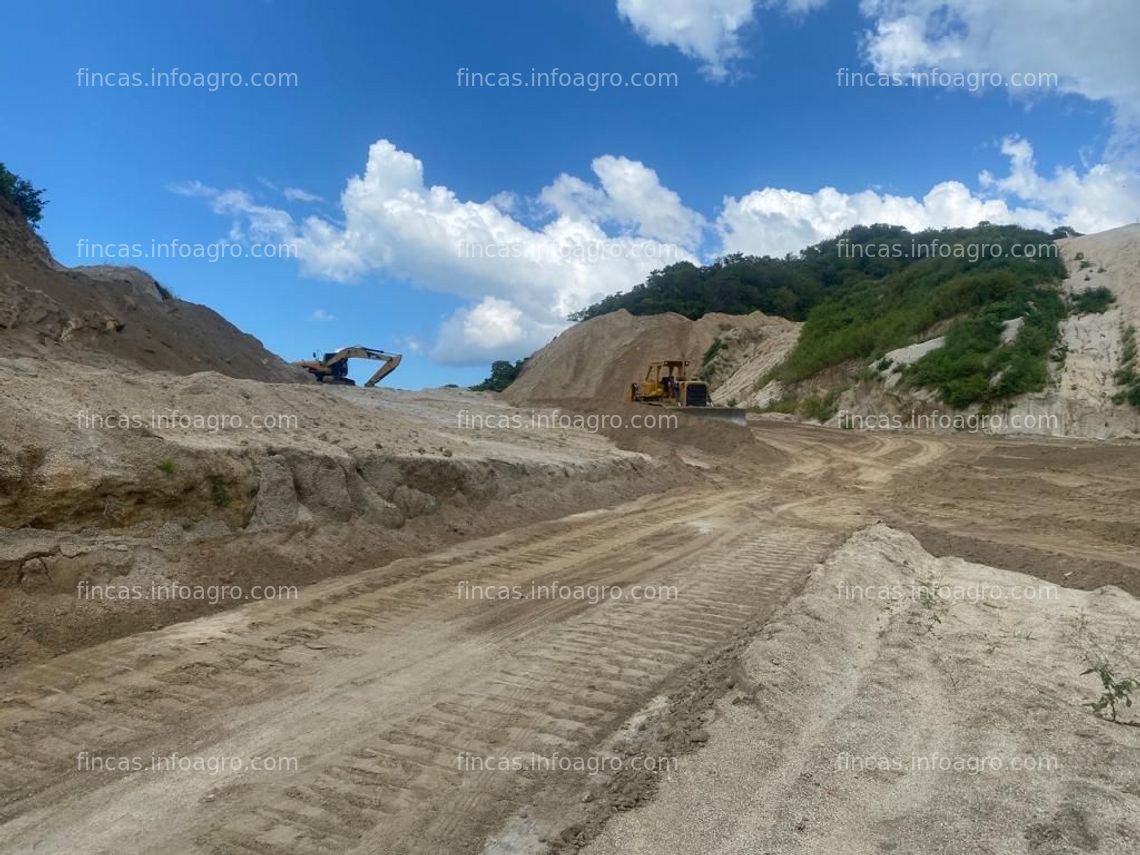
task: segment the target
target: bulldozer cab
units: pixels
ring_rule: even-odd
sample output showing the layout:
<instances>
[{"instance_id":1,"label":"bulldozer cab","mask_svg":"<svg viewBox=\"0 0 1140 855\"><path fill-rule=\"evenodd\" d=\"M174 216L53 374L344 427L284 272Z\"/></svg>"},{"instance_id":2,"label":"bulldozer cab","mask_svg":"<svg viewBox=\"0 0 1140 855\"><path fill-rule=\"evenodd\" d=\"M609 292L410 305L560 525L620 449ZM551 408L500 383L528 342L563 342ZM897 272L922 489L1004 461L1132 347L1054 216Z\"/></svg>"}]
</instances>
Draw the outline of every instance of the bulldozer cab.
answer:
<instances>
[{"instance_id":1,"label":"bulldozer cab","mask_svg":"<svg viewBox=\"0 0 1140 855\"><path fill-rule=\"evenodd\" d=\"M646 380L661 384L667 380L680 382L686 379L686 368L689 363L685 360L668 360L664 361L651 363L647 369ZM663 377L661 372L665 372Z\"/></svg>"}]
</instances>

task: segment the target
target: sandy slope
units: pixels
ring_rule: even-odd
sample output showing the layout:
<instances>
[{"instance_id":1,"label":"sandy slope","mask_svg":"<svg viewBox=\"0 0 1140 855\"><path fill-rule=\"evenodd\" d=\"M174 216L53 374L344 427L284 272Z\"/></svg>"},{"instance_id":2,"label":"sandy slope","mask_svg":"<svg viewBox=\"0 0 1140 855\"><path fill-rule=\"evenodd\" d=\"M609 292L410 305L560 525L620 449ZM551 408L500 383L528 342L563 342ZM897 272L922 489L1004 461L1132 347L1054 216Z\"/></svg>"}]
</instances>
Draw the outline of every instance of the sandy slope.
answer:
<instances>
[{"instance_id":1,"label":"sandy slope","mask_svg":"<svg viewBox=\"0 0 1140 855\"><path fill-rule=\"evenodd\" d=\"M291 584L348 572L463 538L628 498L688 479L687 467L666 467L641 453L622 450L598 431L550 421L550 414L515 409L497 396L452 389L413 392L238 380L208 371L186 376L144 371L125 376L116 371L70 364L65 371L31 358L0 361L0 619L0 665L201 614L202 604L166 602L145 605L93 603L76 599L77 582Z\"/></svg>"},{"instance_id":2,"label":"sandy slope","mask_svg":"<svg viewBox=\"0 0 1140 855\"><path fill-rule=\"evenodd\" d=\"M209 370L230 376L277 382L306 382L306 375L265 349L259 340L245 333L210 308L173 297L148 274L138 268L102 266L67 268L57 264L39 236L23 222L10 204L0 203L0 356L25 357L108 366L129 373L141 368L186 374Z\"/></svg>"},{"instance_id":3,"label":"sandy slope","mask_svg":"<svg viewBox=\"0 0 1140 855\"><path fill-rule=\"evenodd\" d=\"M763 407L779 396L780 386L779 382L760 383L768 373L782 363L796 345L803 324L772 316L764 325L741 331L728 339L724 357L725 367L717 378L712 395L715 404L742 407Z\"/></svg>"},{"instance_id":4,"label":"sandy slope","mask_svg":"<svg viewBox=\"0 0 1140 855\"><path fill-rule=\"evenodd\" d=\"M1041 432L1102 438L1126 435L1140 435L1140 412L1130 406L1113 404L1112 398L1118 390L1113 375L1120 365L1122 327L1128 324L1140 326L1140 228L1139 224L1058 242L1069 274L1064 284L1065 290L1073 293L1102 286L1110 288L1116 298L1114 306L1104 313L1070 317L1062 323L1063 342L1068 352L1063 368L1057 373L1055 387L1042 393L1024 396L1013 408L1014 414L1057 415L1060 429Z\"/></svg>"},{"instance_id":5,"label":"sandy slope","mask_svg":"<svg viewBox=\"0 0 1140 855\"><path fill-rule=\"evenodd\" d=\"M587 852L591 855L687 855L691 853L903 853L1133 853L1140 844L1140 730L1096 719L1082 704L1100 694L1096 679L1080 676L1091 650L1101 649L1123 673L1140 673L1136 636L1140 604L1115 587L1083 592L1047 585L1033 578L955 559L933 559L909 535L878 525L858 533L814 572L803 593L770 623L744 656L752 693L747 703L722 701L707 746L664 782L653 804L614 819ZM944 584L927 600L914 586Z\"/></svg>"},{"instance_id":6,"label":"sandy slope","mask_svg":"<svg viewBox=\"0 0 1140 855\"><path fill-rule=\"evenodd\" d=\"M682 358L690 361L690 377L699 375L703 356L718 336L731 329L760 331L787 324L758 312L746 315L707 314L695 322L675 313L639 316L620 310L575 325L533 355L518 379L504 394L515 404L540 404L554 402L589 407L617 406L623 400L631 383L643 377L649 362Z\"/></svg>"}]
</instances>

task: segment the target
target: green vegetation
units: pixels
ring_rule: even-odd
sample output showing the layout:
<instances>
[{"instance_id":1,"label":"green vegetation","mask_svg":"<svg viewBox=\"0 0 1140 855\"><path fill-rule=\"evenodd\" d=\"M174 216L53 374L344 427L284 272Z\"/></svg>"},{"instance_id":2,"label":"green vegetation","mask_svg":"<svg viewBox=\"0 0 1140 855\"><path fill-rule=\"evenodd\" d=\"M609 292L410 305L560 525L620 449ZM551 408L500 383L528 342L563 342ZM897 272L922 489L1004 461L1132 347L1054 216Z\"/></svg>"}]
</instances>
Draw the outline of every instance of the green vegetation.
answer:
<instances>
[{"instance_id":1,"label":"green vegetation","mask_svg":"<svg viewBox=\"0 0 1140 855\"><path fill-rule=\"evenodd\" d=\"M1070 296L1070 311L1074 314L1079 315L1105 312L1109 306L1117 301L1111 289L1104 286L1078 292Z\"/></svg>"},{"instance_id":2,"label":"green vegetation","mask_svg":"<svg viewBox=\"0 0 1140 855\"><path fill-rule=\"evenodd\" d=\"M158 468L167 475L172 475L176 470L176 465L174 461L168 458L163 460L158 464Z\"/></svg>"},{"instance_id":3,"label":"green vegetation","mask_svg":"<svg viewBox=\"0 0 1140 855\"><path fill-rule=\"evenodd\" d=\"M1059 339L1059 322L1065 315L1065 306L1058 293L1047 288L1033 288L1020 295L1021 299L1008 299L997 302L978 314L956 321L947 332L945 345L921 358L903 376L913 385L938 389L947 405L957 408L964 408L976 403L987 404L1014 396L1043 389L1048 381L1048 359ZM1004 322L1012 317L1024 317L1023 322L1015 339L1007 345L1001 341Z\"/></svg>"},{"instance_id":4,"label":"green vegetation","mask_svg":"<svg viewBox=\"0 0 1140 855\"><path fill-rule=\"evenodd\" d=\"M845 388L835 388L822 395L808 396L799 396L792 394L788 394L765 407L761 411L796 415L800 417L825 422L832 418L836 413L838 399Z\"/></svg>"},{"instance_id":5,"label":"green vegetation","mask_svg":"<svg viewBox=\"0 0 1140 855\"><path fill-rule=\"evenodd\" d=\"M209 477L211 498L215 506L219 508L223 508L229 505L231 501L222 476L218 475L213 475Z\"/></svg>"},{"instance_id":6,"label":"green vegetation","mask_svg":"<svg viewBox=\"0 0 1140 855\"><path fill-rule=\"evenodd\" d=\"M30 182L9 171L4 164L0 162L0 195L17 207L27 222L33 225L38 224L42 217L43 208L47 201L42 198L44 190L34 188Z\"/></svg>"},{"instance_id":7,"label":"green vegetation","mask_svg":"<svg viewBox=\"0 0 1140 855\"><path fill-rule=\"evenodd\" d=\"M1112 722L1116 722L1118 713L1117 704L1121 703L1128 708L1132 706L1131 692L1140 688L1140 680L1132 678L1117 678L1107 662L1101 661L1083 672L1082 676L1095 673L1101 680L1103 691L1101 695L1097 700L1084 704L1092 709L1094 713L1106 718ZM1105 716L1106 708L1109 714Z\"/></svg>"},{"instance_id":8,"label":"green vegetation","mask_svg":"<svg viewBox=\"0 0 1140 855\"><path fill-rule=\"evenodd\" d=\"M499 360L492 363L490 376L479 384L470 387L470 391L490 391L501 392L511 385L517 377L527 359L523 359L514 363L504 360Z\"/></svg>"},{"instance_id":9,"label":"green vegetation","mask_svg":"<svg viewBox=\"0 0 1140 855\"><path fill-rule=\"evenodd\" d=\"M1137 363L1137 332L1134 325L1126 325L1122 331L1122 349L1120 367L1115 373L1114 378L1121 389L1113 398L1114 403L1119 404L1128 403L1140 409L1140 374Z\"/></svg>"},{"instance_id":10,"label":"green vegetation","mask_svg":"<svg viewBox=\"0 0 1140 855\"><path fill-rule=\"evenodd\" d=\"M701 365L702 367L702 377L713 361L724 347L724 342L722 338L718 336L709 347L703 356Z\"/></svg>"},{"instance_id":11,"label":"green vegetation","mask_svg":"<svg viewBox=\"0 0 1140 855\"><path fill-rule=\"evenodd\" d=\"M929 354L904 375L915 385L941 388L948 404L959 407L993 395L981 388L1009 363L1024 370L1029 353L1043 362L1057 336L1056 325L1065 312L1056 288L1064 273L1059 258L1015 258L1010 251L1014 244L1048 243L1047 234L1013 227L982 226L972 230L953 230L915 235L916 242L952 231L955 238L1001 247L1000 256L971 261L967 258L928 258L912 262L891 275L853 283L812 309L797 345L776 376L787 384L801 381L831 366L854 360L866 361L913 342L940 322L953 322L947 333L947 348ZM1015 354L993 355L1001 346L1001 322L1026 316ZM947 394L947 382L955 377L963 381L950 398ZM1020 383L1006 382L1003 393L1025 384L1022 370Z\"/></svg>"},{"instance_id":12,"label":"green vegetation","mask_svg":"<svg viewBox=\"0 0 1140 855\"><path fill-rule=\"evenodd\" d=\"M628 293L611 296L573 316L580 320L624 308L635 315L674 311L695 319L708 312L745 313L758 310L805 322L799 341L783 365L769 376L791 386L837 365L880 362L887 351L913 343L937 327L945 329L947 344L903 371L904 382L939 390L947 404L957 407L989 403L1046 386L1049 359L1055 351L1066 306L1058 289L1066 271L1050 244L1055 237L1068 236L1070 229L1048 232L983 223L971 229L928 230L913 234L901 227L880 224L857 228L784 259L730 256L704 268L684 263L658 271ZM1014 341L1002 341L1003 323L1018 318L1025 319ZM1093 296L1088 304L1094 306L1105 298Z\"/></svg>"}]
</instances>

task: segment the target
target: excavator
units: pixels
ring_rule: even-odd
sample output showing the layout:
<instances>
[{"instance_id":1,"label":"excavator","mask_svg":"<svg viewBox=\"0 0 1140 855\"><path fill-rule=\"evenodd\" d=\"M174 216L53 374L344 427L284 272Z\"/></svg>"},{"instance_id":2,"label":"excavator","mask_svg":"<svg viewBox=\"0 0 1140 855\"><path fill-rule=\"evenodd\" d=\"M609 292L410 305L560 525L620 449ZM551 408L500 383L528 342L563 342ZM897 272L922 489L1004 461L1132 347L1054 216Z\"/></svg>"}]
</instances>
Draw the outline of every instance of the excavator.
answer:
<instances>
[{"instance_id":1,"label":"excavator","mask_svg":"<svg viewBox=\"0 0 1140 855\"><path fill-rule=\"evenodd\" d=\"M296 363L314 376L317 382L344 385L355 386L356 382L347 376L348 364L349 359L356 358L376 360L384 363L363 385L371 388L397 368L402 359L402 354L393 354L359 345L341 348L331 353L325 353L322 360L315 352L312 360L304 360Z\"/></svg>"},{"instance_id":2,"label":"excavator","mask_svg":"<svg viewBox=\"0 0 1140 855\"><path fill-rule=\"evenodd\" d=\"M743 426L747 424L745 410L710 406L711 400L707 384L702 380L688 377L689 360L675 359L650 363L643 380L631 382L627 400L657 406L679 407L702 417L732 422Z\"/></svg>"}]
</instances>

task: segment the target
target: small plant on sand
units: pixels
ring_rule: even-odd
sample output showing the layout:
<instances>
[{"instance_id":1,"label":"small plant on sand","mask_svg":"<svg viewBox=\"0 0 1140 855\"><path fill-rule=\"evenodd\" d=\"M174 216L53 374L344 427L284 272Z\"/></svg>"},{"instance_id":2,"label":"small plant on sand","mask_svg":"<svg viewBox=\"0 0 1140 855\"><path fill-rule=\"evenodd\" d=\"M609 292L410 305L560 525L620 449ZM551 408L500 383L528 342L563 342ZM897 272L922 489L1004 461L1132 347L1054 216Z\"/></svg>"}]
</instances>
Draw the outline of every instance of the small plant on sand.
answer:
<instances>
[{"instance_id":1,"label":"small plant on sand","mask_svg":"<svg viewBox=\"0 0 1140 855\"><path fill-rule=\"evenodd\" d=\"M163 460L158 464L158 468L167 475L172 475L176 470L176 463L171 459L168 458Z\"/></svg>"},{"instance_id":2,"label":"small plant on sand","mask_svg":"<svg viewBox=\"0 0 1140 855\"><path fill-rule=\"evenodd\" d=\"M216 507L222 508L230 505L230 499L223 480L221 476L215 475L210 477L210 490L212 500Z\"/></svg>"},{"instance_id":3,"label":"small plant on sand","mask_svg":"<svg viewBox=\"0 0 1140 855\"><path fill-rule=\"evenodd\" d=\"M1101 661L1082 672L1082 676L1093 674L1097 675L1101 681L1103 690L1101 696L1096 700L1084 704L1092 709L1095 714L1112 722L1117 722L1118 704L1128 707L1132 706L1131 693L1140 688L1140 679L1118 677L1106 661Z\"/></svg>"},{"instance_id":4,"label":"small plant on sand","mask_svg":"<svg viewBox=\"0 0 1140 855\"><path fill-rule=\"evenodd\" d=\"M919 616L910 622L923 626L927 633L932 632L935 626L942 623L942 615L948 607L948 602L938 592L943 587L940 582L932 580L917 587L915 600L921 609Z\"/></svg>"}]
</instances>

